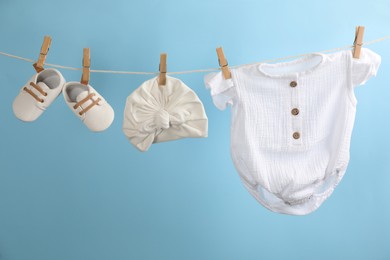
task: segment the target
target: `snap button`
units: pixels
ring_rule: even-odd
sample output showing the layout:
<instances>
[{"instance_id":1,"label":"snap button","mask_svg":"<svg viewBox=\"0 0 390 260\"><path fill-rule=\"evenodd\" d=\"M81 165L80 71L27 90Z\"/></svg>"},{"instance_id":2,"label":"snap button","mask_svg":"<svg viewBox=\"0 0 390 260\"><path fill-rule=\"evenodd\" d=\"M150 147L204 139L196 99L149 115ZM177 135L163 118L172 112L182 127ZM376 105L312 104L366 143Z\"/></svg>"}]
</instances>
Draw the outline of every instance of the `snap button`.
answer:
<instances>
[{"instance_id":1,"label":"snap button","mask_svg":"<svg viewBox=\"0 0 390 260\"><path fill-rule=\"evenodd\" d=\"M293 88L297 86L297 82L296 81L292 81L291 83L290 81L290 87L294 87Z\"/></svg>"},{"instance_id":2,"label":"snap button","mask_svg":"<svg viewBox=\"0 0 390 260\"><path fill-rule=\"evenodd\" d=\"M297 140L298 139L300 138L300 133L299 132L295 132L294 134L293 132L293 138Z\"/></svg>"},{"instance_id":3,"label":"snap button","mask_svg":"<svg viewBox=\"0 0 390 260\"><path fill-rule=\"evenodd\" d=\"M300 112L299 109L295 108L291 110L292 115L297 116L299 113Z\"/></svg>"}]
</instances>

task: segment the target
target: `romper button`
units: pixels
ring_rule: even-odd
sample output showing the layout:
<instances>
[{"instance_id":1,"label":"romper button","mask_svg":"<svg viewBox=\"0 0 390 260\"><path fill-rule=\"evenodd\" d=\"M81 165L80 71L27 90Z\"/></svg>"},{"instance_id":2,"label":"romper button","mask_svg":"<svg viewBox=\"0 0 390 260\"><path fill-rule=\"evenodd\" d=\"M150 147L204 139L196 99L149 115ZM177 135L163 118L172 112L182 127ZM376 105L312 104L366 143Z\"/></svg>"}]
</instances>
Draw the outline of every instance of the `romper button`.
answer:
<instances>
[{"instance_id":1,"label":"romper button","mask_svg":"<svg viewBox=\"0 0 390 260\"><path fill-rule=\"evenodd\" d=\"M297 116L299 113L300 112L299 109L295 108L293 109L292 109L291 113L293 114L291 115Z\"/></svg>"},{"instance_id":2,"label":"romper button","mask_svg":"<svg viewBox=\"0 0 390 260\"><path fill-rule=\"evenodd\" d=\"M293 138L297 140L298 139L300 138L300 133L299 132L295 132L294 134L293 132Z\"/></svg>"},{"instance_id":3,"label":"romper button","mask_svg":"<svg viewBox=\"0 0 390 260\"><path fill-rule=\"evenodd\" d=\"M290 87L294 87L293 88L297 86L297 82L296 81L292 81L291 83L290 81Z\"/></svg>"}]
</instances>

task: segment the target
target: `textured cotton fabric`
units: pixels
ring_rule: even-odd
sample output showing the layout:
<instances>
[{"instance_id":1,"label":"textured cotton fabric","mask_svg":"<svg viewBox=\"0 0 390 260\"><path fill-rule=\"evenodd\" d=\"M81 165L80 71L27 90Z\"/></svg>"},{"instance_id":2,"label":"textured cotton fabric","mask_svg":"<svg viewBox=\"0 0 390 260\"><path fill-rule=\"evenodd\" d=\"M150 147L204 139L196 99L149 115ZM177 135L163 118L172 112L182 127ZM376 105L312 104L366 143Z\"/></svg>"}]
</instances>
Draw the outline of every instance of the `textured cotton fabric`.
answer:
<instances>
[{"instance_id":1,"label":"textured cotton fabric","mask_svg":"<svg viewBox=\"0 0 390 260\"><path fill-rule=\"evenodd\" d=\"M224 110L229 103L231 107L231 155L236 168L247 190L264 206L274 212L296 215L304 215L316 210L331 194L345 173L349 160L350 140L354 122L357 102L354 93L354 87L365 83L372 76L376 74L382 58L368 49L362 49L361 59L353 59L351 51L343 51L327 55L316 53L294 61L275 64L260 64L231 69L232 79L224 80L221 72L207 75L205 81L217 108Z\"/></svg>"},{"instance_id":2,"label":"textured cotton fabric","mask_svg":"<svg viewBox=\"0 0 390 260\"><path fill-rule=\"evenodd\" d=\"M167 76L165 86L159 86L157 77L151 79L145 82L130 95L127 99L124 115L123 128L124 133L132 144L141 151L147 151L152 144L184 138L191 137L207 137L208 131L208 120L203 105L197 95L179 79Z\"/></svg>"}]
</instances>

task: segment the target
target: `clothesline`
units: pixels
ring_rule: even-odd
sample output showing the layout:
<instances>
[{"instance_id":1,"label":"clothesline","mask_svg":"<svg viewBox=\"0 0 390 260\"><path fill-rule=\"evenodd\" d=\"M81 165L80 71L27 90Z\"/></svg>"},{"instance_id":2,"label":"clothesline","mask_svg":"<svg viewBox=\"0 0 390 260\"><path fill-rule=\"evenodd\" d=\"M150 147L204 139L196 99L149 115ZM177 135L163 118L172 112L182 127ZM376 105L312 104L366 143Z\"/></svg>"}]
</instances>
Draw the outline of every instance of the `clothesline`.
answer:
<instances>
[{"instance_id":1,"label":"clothesline","mask_svg":"<svg viewBox=\"0 0 390 260\"><path fill-rule=\"evenodd\" d=\"M158 75L160 72L145 72L125 71L105 70L101 70L91 69L90 72L93 73L123 74L138 75ZM309 55L309 53L305 53L307 54L302 54L290 56L286 56L284 57L247 64L232 66L229 67L233 68L247 66L257 64L265 63L265 62L269 63L298 58ZM193 73L197 73L214 72L220 70L220 68L212 68L208 69L203 69L182 71L172 72L167 72L168 75L189 74ZM56 64L44 63L48 67L63 69L68 70L81 71L83 68L78 68L67 66L60 65ZM1 55L16 59L21 60L32 63L37 62L34 60L18 56L3 52L0 52L0 56ZM329 53L349 49L353 48L353 45L347 45L347 46L320 51L322 53ZM363 46L371 45L372 44L383 41L387 39L390 39L390 35L367 42L363 43Z\"/></svg>"}]
</instances>

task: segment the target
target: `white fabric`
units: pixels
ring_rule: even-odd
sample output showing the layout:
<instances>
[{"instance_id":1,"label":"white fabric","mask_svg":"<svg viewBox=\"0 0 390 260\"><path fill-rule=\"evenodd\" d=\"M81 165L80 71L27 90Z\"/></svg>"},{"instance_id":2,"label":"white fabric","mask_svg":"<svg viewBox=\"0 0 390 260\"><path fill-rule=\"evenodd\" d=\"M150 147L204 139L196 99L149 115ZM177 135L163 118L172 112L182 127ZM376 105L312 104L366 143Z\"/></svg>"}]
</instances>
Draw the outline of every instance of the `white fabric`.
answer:
<instances>
[{"instance_id":1,"label":"white fabric","mask_svg":"<svg viewBox=\"0 0 390 260\"><path fill-rule=\"evenodd\" d=\"M65 84L65 80L62 75L58 70L54 69L46 69L34 75L33 75L31 79L21 88L20 92L13 102L13 110L16 117L21 120L26 122L30 122L36 120L52 103L58 96L60 94L64 84ZM36 100L34 97L24 90L24 86L25 87L30 90L40 98L42 98L44 102L42 103ZM43 91L47 93L47 96L42 95L39 91L30 85L30 81L34 83L41 87Z\"/></svg>"},{"instance_id":2,"label":"white fabric","mask_svg":"<svg viewBox=\"0 0 390 260\"><path fill-rule=\"evenodd\" d=\"M353 59L350 51L343 51L327 55L316 53L300 59L285 63L255 65L231 69L232 79L224 80L221 72L205 76L205 83L210 90L215 105L222 110L230 103L232 116L231 127L231 153L234 164L246 188L264 207L276 212L295 215L304 215L316 210L331 193L345 173L349 160L349 150L357 103L354 94L354 86L363 84L372 76L376 74L382 58L375 53L363 47L360 59ZM298 115L291 114L294 108L300 109ZM300 138L293 139L294 132L300 133ZM298 82L296 87L289 86L292 81Z\"/></svg>"},{"instance_id":3,"label":"white fabric","mask_svg":"<svg viewBox=\"0 0 390 260\"><path fill-rule=\"evenodd\" d=\"M65 101L69 107L78 118L86 125L89 130L96 132L104 131L111 125L114 119L114 111L110 105L92 86L88 85L84 85L78 82L69 82L65 84L63 90L63 94ZM80 106L74 109L74 105L92 93L95 93L95 95ZM100 97L100 101L89 110L81 115L79 113L93 103L93 101L98 99Z\"/></svg>"},{"instance_id":4,"label":"white fabric","mask_svg":"<svg viewBox=\"0 0 390 260\"><path fill-rule=\"evenodd\" d=\"M123 128L124 133L132 144L141 151L147 151L152 144L161 142L174 140L189 137L207 137L208 129L208 120L203 105L195 93L180 80L172 77L167 76L166 85L159 87L157 77L151 79L145 82L130 95L127 99L124 115Z\"/></svg>"}]
</instances>

